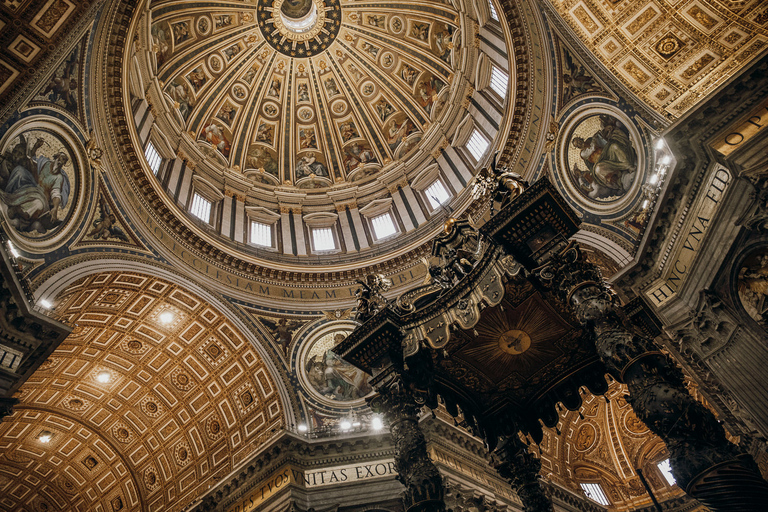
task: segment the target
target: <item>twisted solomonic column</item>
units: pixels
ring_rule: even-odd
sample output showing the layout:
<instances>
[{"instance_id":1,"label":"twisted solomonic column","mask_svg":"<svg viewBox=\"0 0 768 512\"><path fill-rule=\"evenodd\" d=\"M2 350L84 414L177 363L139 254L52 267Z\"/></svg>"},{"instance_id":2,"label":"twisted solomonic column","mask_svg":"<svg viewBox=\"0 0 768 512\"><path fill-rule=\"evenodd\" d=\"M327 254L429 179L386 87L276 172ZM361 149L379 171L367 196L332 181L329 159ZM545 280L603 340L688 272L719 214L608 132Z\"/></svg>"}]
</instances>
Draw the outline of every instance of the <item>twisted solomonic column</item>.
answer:
<instances>
[{"instance_id":1,"label":"twisted solomonic column","mask_svg":"<svg viewBox=\"0 0 768 512\"><path fill-rule=\"evenodd\" d=\"M597 353L611 374L628 386L630 395L627 400L638 417L665 442L669 451L672 471L680 487L715 512L757 512L766 510L768 499L768 484L761 476L753 459L726 439L724 430L712 413L693 398L685 387L682 374L672 361L659 351L651 339L638 334L627 324L602 278L599 268L585 261L576 244L572 245L537 270L538 277L569 306L580 321L594 330Z\"/></svg>"},{"instance_id":2,"label":"twisted solomonic column","mask_svg":"<svg viewBox=\"0 0 768 512\"><path fill-rule=\"evenodd\" d=\"M390 425L390 430L395 446L395 468L398 473L398 479L406 488L403 494L404 505L406 512L445 512L443 481L438 469L428 455L426 440L418 424L418 416L421 408L412 392L398 381L397 385L392 385L379 389L378 394L368 400L370 406L373 411L383 414L385 422Z\"/></svg>"},{"instance_id":3,"label":"twisted solomonic column","mask_svg":"<svg viewBox=\"0 0 768 512\"><path fill-rule=\"evenodd\" d=\"M509 481L513 489L521 499L525 512L553 512L553 505L540 483L540 476L541 464L540 460L528 452L527 447L516 434L502 439L491 455L491 464L503 478Z\"/></svg>"}]
</instances>

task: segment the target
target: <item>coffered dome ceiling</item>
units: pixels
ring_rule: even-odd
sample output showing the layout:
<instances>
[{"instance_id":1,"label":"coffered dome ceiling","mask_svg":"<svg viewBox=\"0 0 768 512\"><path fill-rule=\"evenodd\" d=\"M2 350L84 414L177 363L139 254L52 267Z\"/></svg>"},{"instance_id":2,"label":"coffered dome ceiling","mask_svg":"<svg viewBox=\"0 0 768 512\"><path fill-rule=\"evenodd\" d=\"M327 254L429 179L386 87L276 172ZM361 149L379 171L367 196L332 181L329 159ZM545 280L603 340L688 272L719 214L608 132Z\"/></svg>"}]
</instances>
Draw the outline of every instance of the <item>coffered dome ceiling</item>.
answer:
<instances>
[{"instance_id":1,"label":"coffered dome ceiling","mask_svg":"<svg viewBox=\"0 0 768 512\"><path fill-rule=\"evenodd\" d=\"M174 157L192 171L192 187L217 201L234 199L245 212L245 224L227 211L204 227L189 215L187 196L170 185L166 176L156 180L141 156L144 177L132 174L134 189L149 200L137 209L158 208L159 218L168 219L167 211L195 235L195 249L207 244L221 253L221 260L244 262L236 267L257 273L266 266L280 271L313 272L334 270L364 272L423 246L440 228L448 211L430 206L424 188L441 176L448 193L453 216L461 215L472 202L467 186L477 170L507 139L519 93L514 77L527 77L527 63L516 64L511 56L527 50L526 45L513 49L507 25L496 24L488 36L489 7L459 0L434 0L399 4L342 0L266 0L235 2L221 0L203 3L159 1L133 15L133 47L127 50L123 98L134 107L145 100L153 117L150 139L166 159ZM382 241L372 239L368 217L348 220L357 231L354 238L344 231L348 210L372 215L388 206L397 211L398 237ZM248 245L247 218L277 219L285 217L274 230L282 241L267 249ZM323 254L310 246L308 227L337 216L338 251ZM507 92L476 102L480 90L489 95L492 64L509 77ZM465 149L474 125L480 126L490 146L479 161ZM522 129L513 138L541 127L528 121L532 105L522 97L516 118ZM134 149L141 155L145 135L137 118L137 130L131 132ZM442 156L455 148L448 162ZM307 252L295 248L306 242ZM398 192L405 189L402 205ZM193 241L187 231L181 237Z\"/></svg>"},{"instance_id":2,"label":"coffered dome ceiling","mask_svg":"<svg viewBox=\"0 0 768 512\"><path fill-rule=\"evenodd\" d=\"M311 192L338 184L363 184L378 176L383 167L397 160L413 165L423 162L425 154L419 150L441 132L446 101L466 93L469 85L462 75L471 60L462 52L461 17L451 3L425 2L406 6L341 3L337 0L261 0L252 3L212 2L205 9L193 3L162 3L152 11L151 43L157 49L155 67L167 105L173 114L165 128L170 139L177 140L184 132L185 150L212 182L218 182L224 168L231 168L264 189L286 184Z\"/></svg>"}]
</instances>

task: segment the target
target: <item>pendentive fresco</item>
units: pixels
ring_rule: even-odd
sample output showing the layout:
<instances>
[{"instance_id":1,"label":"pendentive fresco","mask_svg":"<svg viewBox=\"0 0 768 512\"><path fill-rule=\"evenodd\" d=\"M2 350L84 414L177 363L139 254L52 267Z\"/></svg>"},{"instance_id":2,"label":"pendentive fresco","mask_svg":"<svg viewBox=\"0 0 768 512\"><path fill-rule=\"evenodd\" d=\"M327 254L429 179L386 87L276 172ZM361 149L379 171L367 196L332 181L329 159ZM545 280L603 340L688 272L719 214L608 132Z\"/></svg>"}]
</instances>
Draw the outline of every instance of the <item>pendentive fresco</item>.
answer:
<instances>
[{"instance_id":1,"label":"pendentive fresco","mask_svg":"<svg viewBox=\"0 0 768 512\"><path fill-rule=\"evenodd\" d=\"M744 262L738 274L738 293L741 303L751 318L764 325L768 324L768 248L763 247L750 255Z\"/></svg>"},{"instance_id":2,"label":"pendentive fresco","mask_svg":"<svg viewBox=\"0 0 768 512\"><path fill-rule=\"evenodd\" d=\"M2 159L0 163L0 206L11 227L18 233L30 239L37 239L56 232L73 210L73 200L77 183L76 161L71 147L59 136L47 130L39 129L29 129L7 140L2 150Z\"/></svg>"}]
</instances>

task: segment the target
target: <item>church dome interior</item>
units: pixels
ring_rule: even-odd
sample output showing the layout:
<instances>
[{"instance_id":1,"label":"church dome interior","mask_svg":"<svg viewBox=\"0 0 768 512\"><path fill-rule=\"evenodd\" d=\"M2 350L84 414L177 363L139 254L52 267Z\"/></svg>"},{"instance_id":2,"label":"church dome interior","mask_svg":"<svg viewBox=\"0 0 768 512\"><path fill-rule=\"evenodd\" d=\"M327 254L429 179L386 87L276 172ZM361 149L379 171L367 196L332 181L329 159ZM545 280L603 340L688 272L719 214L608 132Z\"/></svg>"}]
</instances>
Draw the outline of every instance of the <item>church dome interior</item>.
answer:
<instances>
[{"instance_id":1,"label":"church dome interior","mask_svg":"<svg viewBox=\"0 0 768 512\"><path fill-rule=\"evenodd\" d=\"M768 8L762 0L416 0L398 3L379 0L4 0L0 2L0 452L0 511L201 512L758 512L768 498L768 346Z\"/></svg>"}]
</instances>

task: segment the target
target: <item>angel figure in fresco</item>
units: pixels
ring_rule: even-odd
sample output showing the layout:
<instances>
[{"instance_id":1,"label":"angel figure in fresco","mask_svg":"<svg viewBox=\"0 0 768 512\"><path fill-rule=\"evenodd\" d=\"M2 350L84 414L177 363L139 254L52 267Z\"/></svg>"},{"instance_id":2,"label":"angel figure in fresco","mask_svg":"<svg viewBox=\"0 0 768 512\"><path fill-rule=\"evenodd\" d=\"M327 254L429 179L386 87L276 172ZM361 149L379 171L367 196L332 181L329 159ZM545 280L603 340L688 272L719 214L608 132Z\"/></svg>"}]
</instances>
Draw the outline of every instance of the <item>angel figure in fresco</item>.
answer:
<instances>
[{"instance_id":1,"label":"angel figure in fresco","mask_svg":"<svg viewBox=\"0 0 768 512\"><path fill-rule=\"evenodd\" d=\"M417 77L418 77L419 71L407 65L403 65L401 72L401 77L406 84L412 87Z\"/></svg>"},{"instance_id":2,"label":"angel figure in fresco","mask_svg":"<svg viewBox=\"0 0 768 512\"><path fill-rule=\"evenodd\" d=\"M153 45L153 50L156 54L158 69L162 67L169 55L171 46L170 41L170 35L166 33L165 27L168 26L164 23L158 23L160 24L153 25L151 29L151 33Z\"/></svg>"},{"instance_id":3,"label":"angel figure in fresco","mask_svg":"<svg viewBox=\"0 0 768 512\"><path fill-rule=\"evenodd\" d=\"M207 78L204 71L203 71L202 67L198 67L191 71L187 76L187 78L190 82L194 88L195 92L199 92L207 82Z\"/></svg>"},{"instance_id":4,"label":"angel figure in fresco","mask_svg":"<svg viewBox=\"0 0 768 512\"><path fill-rule=\"evenodd\" d=\"M350 173L358 167L359 165L374 161L376 159L370 147L366 144L361 145L360 143L355 142L344 149L345 155L343 161L343 165L347 173Z\"/></svg>"},{"instance_id":5,"label":"angel figure in fresco","mask_svg":"<svg viewBox=\"0 0 768 512\"><path fill-rule=\"evenodd\" d=\"M69 112L77 114L77 96L76 94L78 85L77 76L79 48L75 48L63 66L61 70L56 72L46 87L40 92L40 96L46 97L50 102L59 104L62 101L64 106Z\"/></svg>"},{"instance_id":6,"label":"angel figure in fresco","mask_svg":"<svg viewBox=\"0 0 768 512\"><path fill-rule=\"evenodd\" d=\"M294 320L288 320L285 318L281 318L274 322L263 317L259 319L269 328L275 342L283 348L286 353L288 351L294 331L298 329L302 326L301 322Z\"/></svg>"},{"instance_id":7,"label":"angel figure in fresco","mask_svg":"<svg viewBox=\"0 0 768 512\"><path fill-rule=\"evenodd\" d=\"M431 113L432 108L437 98L439 92L443 85L437 78L431 76L431 78L420 81L417 87L417 98L419 102L428 114Z\"/></svg>"},{"instance_id":8,"label":"angel figure in fresco","mask_svg":"<svg viewBox=\"0 0 768 512\"><path fill-rule=\"evenodd\" d=\"M296 170L297 177L298 179L312 175L319 177L329 177L328 170L321 162L317 161L316 156L310 153L301 157L297 163Z\"/></svg>"},{"instance_id":9,"label":"angel figure in fresco","mask_svg":"<svg viewBox=\"0 0 768 512\"><path fill-rule=\"evenodd\" d=\"M216 123L212 122L204 128L203 133L206 141L216 148L223 155L228 158L232 146L223 131Z\"/></svg>"},{"instance_id":10,"label":"angel figure in fresco","mask_svg":"<svg viewBox=\"0 0 768 512\"><path fill-rule=\"evenodd\" d=\"M264 122L261 122L258 127L255 137L256 141L261 142L267 143L271 145L273 143L274 135L274 126L268 124Z\"/></svg>"},{"instance_id":11,"label":"angel figure in fresco","mask_svg":"<svg viewBox=\"0 0 768 512\"><path fill-rule=\"evenodd\" d=\"M377 113L381 121L384 122L395 110L393 106L387 101L382 97L375 105Z\"/></svg>"},{"instance_id":12,"label":"angel figure in fresco","mask_svg":"<svg viewBox=\"0 0 768 512\"><path fill-rule=\"evenodd\" d=\"M187 121L192 109L195 105L195 101L192 95L188 84L182 78L178 78L169 85L168 92L178 106L179 111L185 121Z\"/></svg>"},{"instance_id":13,"label":"angel figure in fresco","mask_svg":"<svg viewBox=\"0 0 768 512\"><path fill-rule=\"evenodd\" d=\"M174 44L178 45L189 39L191 36L189 28L188 22L184 21L180 21L182 22L175 23L172 27L174 39Z\"/></svg>"},{"instance_id":14,"label":"angel figure in fresco","mask_svg":"<svg viewBox=\"0 0 768 512\"><path fill-rule=\"evenodd\" d=\"M586 139L577 136L572 139L572 145L580 151L580 156L586 167L586 171L575 166L574 173L577 182L585 193L591 198L597 199L622 195L631 187L637 168L637 157L627 130L619 121L606 115L600 115L601 129L592 136Z\"/></svg>"},{"instance_id":15,"label":"angel figure in fresco","mask_svg":"<svg viewBox=\"0 0 768 512\"><path fill-rule=\"evenodd\" d=\"M64 151L55 152L50 157L36 154L45 142L41 137L30 149L24 135L19 135L19 143L3 156L0 165L0 198L6 207L10 224L19 231L44 233L60 224L59 211L67 206L70 193L70 185L69 178L63 169L70 159Z\"/></svg>"},{"instance_id":16,"label":"angel figure in fresco","mask_svg":"<svg viewBox=\"0 0 768 512\"><path fill-rule=\"evenodd\" d=\"M224 103L226 104L222 105L218 113L217 112L217 117L224 122L231 125L234 118L237 113L237 109L229 103Z\"/></svg>"},{"instance_id":17,"label":"angel figure in fresco","mask_svg":"<svg viewBox=\"0 0 768 512\"><path fill-rule=\"evenodd\" d=\"M317 141L316 137L315 130L311 128L307 129L300 129L300 149L304 149L317 148Z\"/></svg>"},{"instance_id":18,"label":"angel figure in fresco","mask_svg":"<svg viewBox=\"0 0 768 512\"><path fill-rule=\"evenodd\" d=\"M764 252L748 260L753 260L751 263L746 265L740 270L738 280L738 293L742 303L750 316L757 321L764 324L768 321L768 252Z\"/></svg>"},{"instance_id":19,"label":"angel figure in fresco","mask_svg":"<svg viewBox=\"0 0 768 512\"><path fill-rule=\"evenodd\" d=\"M329 97L332 97L337 95L340 94L340 93L337 87L335 80L331 79L327 79L324 83L327 92Z\"/></svg>"},{"instance_id":20,"label":"angel figure in fresco","mask_svg":"<svg viewBox=\"0 0 768 512\"><path fill-rule=\"evenodd\" d=\"M354 138L359 137L356 127L353 121L343 123L339 126L343 142L345 143Z\"/></svg>"},{"instance_id":21,"label":"angel figure in fresco","mask_svg":"<svg viewBox=\"0 0 768 512\"><path fill-rule=\"evenodd\" d=\"M423 23L416 23L412 26L411 33L411 37L421 41L427 41L429 32L429 24Z\"/></svg>"},{"instance_id":22,"label":"angel figure in fresco","mask_svg":"<svg viewBox=\"0 0 768 512\"><path fill-rule=\"evenodd\" d=\"M281 88L281 80L278 78L273 78L270 86L268 91L268 95L279 99Z\"/></svg>"},{"instance_id":23,"label":"angel figure in fresco","mask_svg":"<svg viewBox=\"0 0 768 512\"><path fill-rule=\"evenodd\" d=\"M298 102L310 102L310 99L308 85L307 83L299 83L297 91L298 95Z\"/></svg>"},{"instance_id":24,"label":"angel figure in fresco","mask_svg":"<svg viewBox=\"0 0 768 512\"><path fill-rule=\"evenodd\" d=\"M394 151L405 138L416 131L415 123L409 118L405 118L399 125L395 120L390 127L387 134L387 142L391 150Z\"/></svg>"},{"instance_id":25,"label":"angel figure in fresco","mask_svg":"<svg viewBox=\"0 0 768 512\"><path fill-rule=\"evenodd\" d=\"M95 240L101 239L106 240L110 238L116 238L120 240L128 242L128 237L117 223L116 217L103 197L100 197L99 204L99 217L94 220L92 229L86 235Z\"/></svg>"},{"instance_id":26,"label":"angel figure in fresco","mask_svg":"<svg viewBox=\"0 0 768 512\"><path fill-rule=\"evenodd\" d=\"M248 168L259 169L263 169L265 173L267 173L277 178L278 174L278 163L271 153L265 148L258 145L252 145L249 149L246 158L246 164Z\"/></svg>"},{"instance_id":27,"label":"angel figure in fresco","mask_svg":"<svg viewBox=\"0 0 768 512\"><path fill-rule=\"evenodd\" d=\"M451 51L454 46L453 35L455 30L451 25L446 25L443 29L435 35L435 42L437 49L437 56L441 58L445 62L450 64Z\"/></svg>"}]
</instances>

